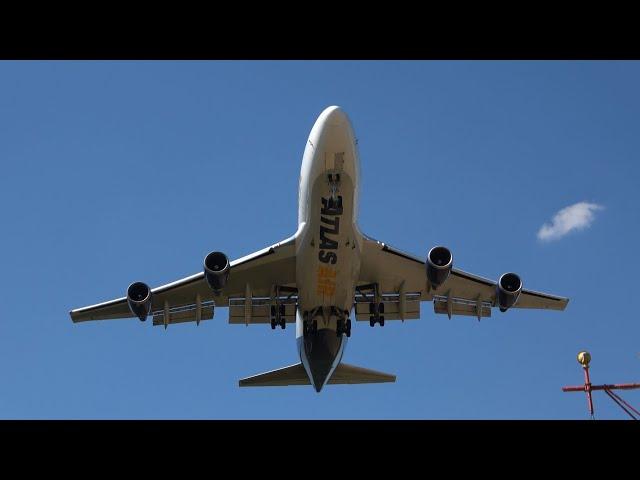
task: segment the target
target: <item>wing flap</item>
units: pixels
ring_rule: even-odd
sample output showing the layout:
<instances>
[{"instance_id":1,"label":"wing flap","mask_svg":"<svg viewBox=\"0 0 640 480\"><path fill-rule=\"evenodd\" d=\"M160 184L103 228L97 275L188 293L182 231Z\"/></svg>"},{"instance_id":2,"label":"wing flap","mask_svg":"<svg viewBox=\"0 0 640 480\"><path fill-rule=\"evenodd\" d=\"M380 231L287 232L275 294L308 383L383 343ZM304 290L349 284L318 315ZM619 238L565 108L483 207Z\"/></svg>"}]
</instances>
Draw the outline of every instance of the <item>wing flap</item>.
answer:
<instances>
[{"instance_id":1,"label":"wing flap","mask_svg":"<svg viewBox=\"0 0 640 480\"><path fill-rule=\"evenodd\" d=\"M452 315L473 316L477 317L478 319L491 316L491 304L480 301L471 301L464 299L440 296L434 296L433 304L434 306L434 312L437 314L447 314L450 319Z\"/></svg>"},{"instance_id":2,"label":"wing flap","mask_svg":"<svg viewBox=\"0 0 640 480\"><path fill-rule=\"evenodd\" d=\"M420 318L420 300L405 300L404 315L401 312L401 305L398 299L397 301L383 301L384 309L383 315L385 320L411 320ZM369 303L359 302L355 302L355 315L357 321L369 321L371 316L370 305Z\"/></svg>"},{"instance_id":3,"label":"wing flap","mask_svg":"<svg viewBox=\"0 0 640 480\"><path fill-rule=\"evenodd\" d=\"M250 308L250 314L247 310L245 304L245 299L231 299L229 309L229 319L228 323L233 324L268 324L271 320L271 307L270 303L266 303L271 299L262 299L265 303L256 303L258 299L254 299ZM295 323L296 319L296 307L295 303L285 304L284 318L286 323ZM233 302L239 302L236 304Z\"/></svg>"},{"instance_id":4,"label":"wing flap","mask_svg":"<svg viewBox=\"0 0 640 480\"><path fill-rule=\"evenodd\" d=\"M164 311L158 311L153 313L153 325L155 326L169 324L175 324L179 323L192 322L197 320L196 311L196 305L192 305L185 307L180 307L169 311L168 322L165 323L165 315ZM214 315L214 305L210 302L206 302L209 304L202 305L200 321L213 319Z\"/></svg>"}]
</instances>

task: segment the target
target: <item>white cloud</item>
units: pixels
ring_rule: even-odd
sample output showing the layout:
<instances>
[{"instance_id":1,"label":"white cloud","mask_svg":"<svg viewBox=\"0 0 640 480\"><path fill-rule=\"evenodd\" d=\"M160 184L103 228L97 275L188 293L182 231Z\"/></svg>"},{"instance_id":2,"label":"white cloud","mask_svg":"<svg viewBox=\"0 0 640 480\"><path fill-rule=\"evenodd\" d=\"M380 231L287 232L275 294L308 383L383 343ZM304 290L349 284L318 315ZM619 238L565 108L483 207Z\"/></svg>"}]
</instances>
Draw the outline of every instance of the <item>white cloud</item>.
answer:
<instances>
[{"instance_id":1,"label":"white cloud","mask_svg":"<svg viewBox=\"0 0 640 480\"><path fill-rule=\"evenodd\" d=\"M594 220L594 211L601 210L605 207L592 203L580 202L562 209L552 218L551 224L545 223L538 232L537 237L543 241L548 241L560 239L573 230L580 230L588 228Z\"/></svg>"}]
</instances>

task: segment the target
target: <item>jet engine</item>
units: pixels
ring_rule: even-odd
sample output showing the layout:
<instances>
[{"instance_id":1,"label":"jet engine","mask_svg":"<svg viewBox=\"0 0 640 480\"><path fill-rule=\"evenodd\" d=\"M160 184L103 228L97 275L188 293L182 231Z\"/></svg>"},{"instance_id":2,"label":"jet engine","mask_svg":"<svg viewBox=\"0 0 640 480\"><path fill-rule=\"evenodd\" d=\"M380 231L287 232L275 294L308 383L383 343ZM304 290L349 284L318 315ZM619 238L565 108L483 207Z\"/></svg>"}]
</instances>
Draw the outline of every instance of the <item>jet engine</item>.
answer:
<instances>
[{"instance_id":1,"label":"jet engine","mask_svg":"<svg viewBox=\"0 0 640 480\"><path fill-rule=\"evenodd\" d=\"M452 255L449 249L443 246L435 246L428 253L426 262L427 278L431 285L436 288L445 282L452 268Z\"/></svg>"},{"instance_id":2,"label":"jet engine","mask_svg":"<svg viewBox=\"0 0 640 480\"><path fill-rule=\"evenodd\" d=\"M522 290L522 282L519 276L514 273L505 273L499 278L497 286L497 303L501 312L505 312L509 308L515 304Z\"/></svg>"},{"instance_id":3,"label":"jet engine","mask_svg":"<svg viewBox=\"0 0 640 480\"><path fill-rule=\"evenodd\" d=\"M224 253L215 251L207 255L204 260L204 272L207 283L215 293L219 293L226 284L229 276L230 266L229 259Z\"/></svg>"},{"instance_id":4,"label":"jet engine","mask_svg":"<svg viewBox=\"0 0 640 480\"><path fill-rule=\"evenodd\" d=\"M142 321L145 321L151 310L152 304L151 296L152 297L151 290L148 285L142 282L135 282L130 285L127 290L127 302L131 312Z\"/></svg>"}]
</instances>

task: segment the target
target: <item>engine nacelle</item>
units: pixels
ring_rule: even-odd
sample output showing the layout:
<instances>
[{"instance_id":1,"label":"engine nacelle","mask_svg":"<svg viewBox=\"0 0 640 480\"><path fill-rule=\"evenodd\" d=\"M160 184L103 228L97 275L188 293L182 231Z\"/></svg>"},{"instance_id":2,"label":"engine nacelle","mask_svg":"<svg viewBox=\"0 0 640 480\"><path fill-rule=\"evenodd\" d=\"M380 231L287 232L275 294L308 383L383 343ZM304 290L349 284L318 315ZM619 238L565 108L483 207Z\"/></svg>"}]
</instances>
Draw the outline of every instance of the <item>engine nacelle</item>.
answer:
<instances>
[{"instance_id":1,"label":"engine nacelle","mask_svg":"<svg viewBox=\"0 0 640 480\"><path fill-rule=\"evenodd\" d=\"M522 290L522 282L519 276L514 273L505 273L499 278L497 286L497 292L496 296L498 305L501 312L505 312L509 308L515 304Z\"/></svg>"},{"instance_id":2,"label":"engine nacelle","mask_svg":"<svg viewBox=\"0 0 640 480\"><path fill-rule=\"evenodd\" d=\"M230 266L229 259L224 253L215 251L210 253L205 257L204 264L204 272L207 283L216 294L219 293L226 284L229 276Z\"/></svg>"},{"instance_id":3,"label":"engine nacelle","mask_svg":"<svg viewBox=\"0 0 640 480\"><path fill-rule=\"evenodd\" d=\"M127 302L131 312L142 321L145 321L151 310L152 306L152 295L151 290L148 285L142 282L135 282L130 285L127 290Z\"/></svg>"},{"instance_id":4,"label":"engine nacelle","mask_svg":"<svg viewBox=\"0 0 640 480\"><path fill-rule=\"evenodd\" d=\"M449 249L443 246L436 246L429 251L427 256L426 267L427 278L430 283L435 289L446 281L452 268L452 255Z\"/></svg>"}]
</instances>

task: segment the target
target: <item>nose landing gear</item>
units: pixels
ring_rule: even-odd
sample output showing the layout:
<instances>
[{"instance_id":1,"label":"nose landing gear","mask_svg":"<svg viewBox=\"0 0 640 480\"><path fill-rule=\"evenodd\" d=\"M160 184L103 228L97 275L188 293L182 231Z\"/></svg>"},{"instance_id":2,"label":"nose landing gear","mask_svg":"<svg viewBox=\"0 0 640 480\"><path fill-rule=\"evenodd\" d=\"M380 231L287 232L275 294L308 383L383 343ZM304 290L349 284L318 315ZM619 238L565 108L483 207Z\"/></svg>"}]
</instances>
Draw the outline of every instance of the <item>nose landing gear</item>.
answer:
<instances>
[{"instance_id":1,"label":"nose landing gear","mask_svg":"<svg viewBox=\"0 0 640 480\"><path fill-rule=\"evenodd\" d=\"M309 320L309 313L305 312L303 315L303 332L304 336L308 336L317 333L318 329L318 324L317 320Z\"/></svg>"},{"instance_id":2,"label":"nose landing gear","mask_svg":"<svg viewBox=\"0 0 640 480\"><path fill-rule=\"evenodd\" d=\"M345 319L340 319L337 321L337 325L336 332L338 337L342 336L344 333L348 337L350 337L351 333L351 319L347 318Z\"/></svg>"},{"instance_id":3,"label":"nose landing gear","mask_svg":"<svg viewBox=\"0 0 640 480\"><path fill-rule=\"evenodd\" d=\"M330 193L330 197L333 202L337 202L340 183L340 176L339 172L334 174L328 174L327 179Z\"/></svg>"},{"instance_id":4,"label":"nose landing gear","mask_svg":"<svg viewBox=\"0 0 640 480\"><path fill-rule=\"evenodd\" d=\"M324 321L324 328L326 328L330 325L329 318L336 318L336 333L338 337L345 335L350 338L351 332L351 319L348 318L349 312L346 310L342 310L335 307L330 307L330 314L327 310L326 307L317 307L309 312L305 311L303 314L303 332L304 336L308 336L316 334L318 331L318 321L317 316L322 309L325 308L325 312L327 316Z\"/></svg>"}]
</instances>

